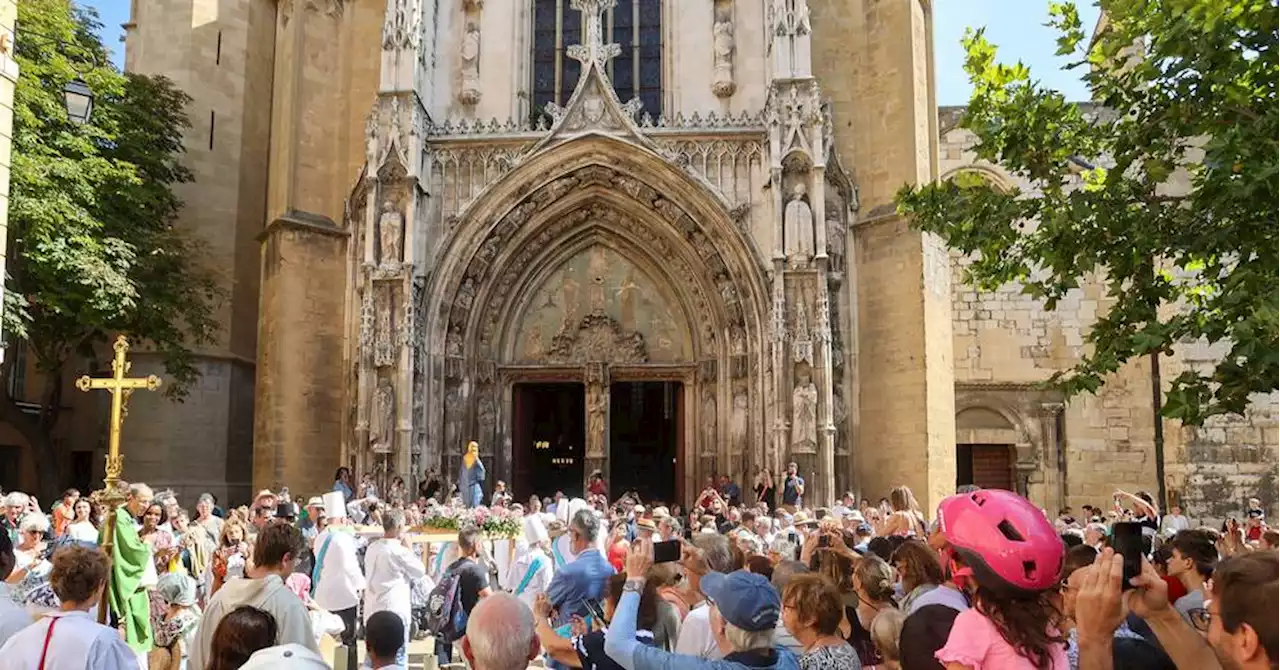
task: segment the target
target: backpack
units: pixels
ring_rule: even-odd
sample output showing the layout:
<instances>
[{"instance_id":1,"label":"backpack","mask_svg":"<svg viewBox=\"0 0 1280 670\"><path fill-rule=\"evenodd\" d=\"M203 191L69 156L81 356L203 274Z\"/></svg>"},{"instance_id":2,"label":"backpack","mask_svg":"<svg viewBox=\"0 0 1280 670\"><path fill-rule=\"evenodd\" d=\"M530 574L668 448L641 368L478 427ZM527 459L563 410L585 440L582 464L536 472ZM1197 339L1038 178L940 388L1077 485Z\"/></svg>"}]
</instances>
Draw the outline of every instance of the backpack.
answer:
<instances>
[{"instance_id":1,"label":"backpack","mask_svg":"<svg viewBox=\"0 0 1280 670\"><path fill-rule=\"evenodd\" d=\"M460 563L449 568L429 594L426 606L426 630L439 640L450 645L465 635L468 616L461 602L460 575Z\"/></svg>"}]
</instances>

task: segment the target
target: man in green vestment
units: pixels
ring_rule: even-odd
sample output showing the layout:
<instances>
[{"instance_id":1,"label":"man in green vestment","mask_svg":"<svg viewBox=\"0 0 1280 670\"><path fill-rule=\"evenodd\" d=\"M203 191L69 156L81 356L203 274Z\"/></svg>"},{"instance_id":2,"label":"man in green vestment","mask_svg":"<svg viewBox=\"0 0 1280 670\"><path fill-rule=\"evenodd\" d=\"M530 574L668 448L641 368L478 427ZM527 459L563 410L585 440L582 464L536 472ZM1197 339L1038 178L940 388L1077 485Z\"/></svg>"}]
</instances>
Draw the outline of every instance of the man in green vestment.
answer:
<instances>
[{"instance_id":1,"label":"man in green vestment","mask_svg":"<svg viewBox=\"0 0 1280 670\"><path fill-rule=\"evenodd\" d=\"M142 584L148 565L152 560L150 547L139 538L136 519L141 516L153 498L153 491L143 483L130 486L127 501L116 509L111 559L112 567L107 603L126 633L125 641L135 653L147 654L153 646L153 637L150 620L150 607L148 591ZM99 545L104 545L107 527L105 523Z\"/></svg>"}]
</instances>

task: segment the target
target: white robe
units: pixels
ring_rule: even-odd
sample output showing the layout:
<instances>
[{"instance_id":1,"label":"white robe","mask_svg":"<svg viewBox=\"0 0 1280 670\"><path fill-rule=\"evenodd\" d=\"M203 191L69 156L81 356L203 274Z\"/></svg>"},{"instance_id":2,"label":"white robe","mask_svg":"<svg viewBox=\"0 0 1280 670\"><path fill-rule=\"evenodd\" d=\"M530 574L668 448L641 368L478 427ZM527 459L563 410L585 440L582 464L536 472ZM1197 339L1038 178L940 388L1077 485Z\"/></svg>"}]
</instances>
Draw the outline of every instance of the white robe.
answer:
<instances>
[{"instance_id":1,"label":"white robe","mask_svg":"<svg viewBox=\"0 0 1280 670\"><path fill-rule=\"evenodd\" d=\"M367 588L364 594L364 616L366 621L375 612L390 611L398 615L404 622L407 635L412 612L411 595L411 581L423 578L426 574L426 569L420 558L397 540L380 539L370 545L365 556L365 564Z\"/></svg>"},{"instance_id":2,"label":"white robe","mask_svg":"<svg viewBox=\"0 0 1280 670\"><path fill-rule=\"evenodd\" d=\"M30 670L38 667L42 654L46 654L46 636L49 640L44 670L136 670L139 666L137 656L120 637L119 631L99 624L85 611L67 612L51 612L13 636L0 649L0 670ZM54 625L51 637L48 628Z\"/></svg>"},{"instance_id":3,"label":"white robe","mask_svg":"<svg viewBox=\"0 0 1280 670\"><path fill-rule=\"evenodd\" d=\"M503 588L514 594L527 573L535 558L541 558L541 566L529 581L524 591L516 596L532 609L539 593L545 593L554 576L554 570L553 561L542 549L534 547L520 553L513 563L503 583Z\"/></svg>"},{"instance_id":4,"label":"white robe","mask_svg":"<svg viewBox=\"0 0 1280 670\"><path fill-rule=\"evenodd\" d=\"M314 593L314 600L321 608L336 613L359 605L359 594L365 587L365 579L358 562L356 537L352 533L337 529L327 529L316 537L314 552L318 563L323 551L324 559ZM328 541L328 550L323 549Z\"/></svg>"}]
</instances>

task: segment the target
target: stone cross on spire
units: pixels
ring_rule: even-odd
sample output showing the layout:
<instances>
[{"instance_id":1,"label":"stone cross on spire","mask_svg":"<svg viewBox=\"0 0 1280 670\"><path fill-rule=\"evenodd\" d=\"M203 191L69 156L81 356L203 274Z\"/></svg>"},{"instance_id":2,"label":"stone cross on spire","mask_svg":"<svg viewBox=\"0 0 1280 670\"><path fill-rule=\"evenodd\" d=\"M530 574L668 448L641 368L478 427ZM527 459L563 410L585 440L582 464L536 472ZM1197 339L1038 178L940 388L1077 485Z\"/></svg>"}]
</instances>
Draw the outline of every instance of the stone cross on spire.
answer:
<instances>
[{"instance_id":1,"label":"stone cross on spire","mask_svg":"<svg viewBox=\"0 0 1280 670\"><path fill-rule=\"evenodd\" d=\"M604 12L615 7L617 0L571 0L570 7L582 13L586 19L586 28L583 44L569 46L566 51L569 57L581 62L585 66L593 62L602 70L609 60L621 54L621 46L617 43L605 44L602 17ZM584 66L583 75L588 70Z\"/></svg>"}]
</instances>

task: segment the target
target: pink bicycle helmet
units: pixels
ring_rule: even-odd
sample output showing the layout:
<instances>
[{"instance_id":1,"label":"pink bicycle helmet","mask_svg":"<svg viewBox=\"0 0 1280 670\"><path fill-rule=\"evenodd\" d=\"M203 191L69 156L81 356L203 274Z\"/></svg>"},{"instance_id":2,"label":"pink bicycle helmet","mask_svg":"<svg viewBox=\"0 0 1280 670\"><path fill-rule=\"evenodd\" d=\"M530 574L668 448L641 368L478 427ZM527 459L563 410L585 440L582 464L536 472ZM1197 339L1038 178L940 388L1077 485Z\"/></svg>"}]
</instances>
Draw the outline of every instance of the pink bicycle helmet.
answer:
<instances>
[{"instance_id":1,"label":"pink bicycle helmet","mask_svg":"<svg viewBox=\"0 0 1280 670\"><path fill-rule=\"evenodd\" d=\"M1032 593L1045 590L1058 583L1065 553L1064 546L1057 532L1042 512L1028 501L1015 493L1001 490L979 490L946 498L938 505L937 516L939 527L948 542L983 587L1005 592Z\"/></svg>"}]
</instances>

